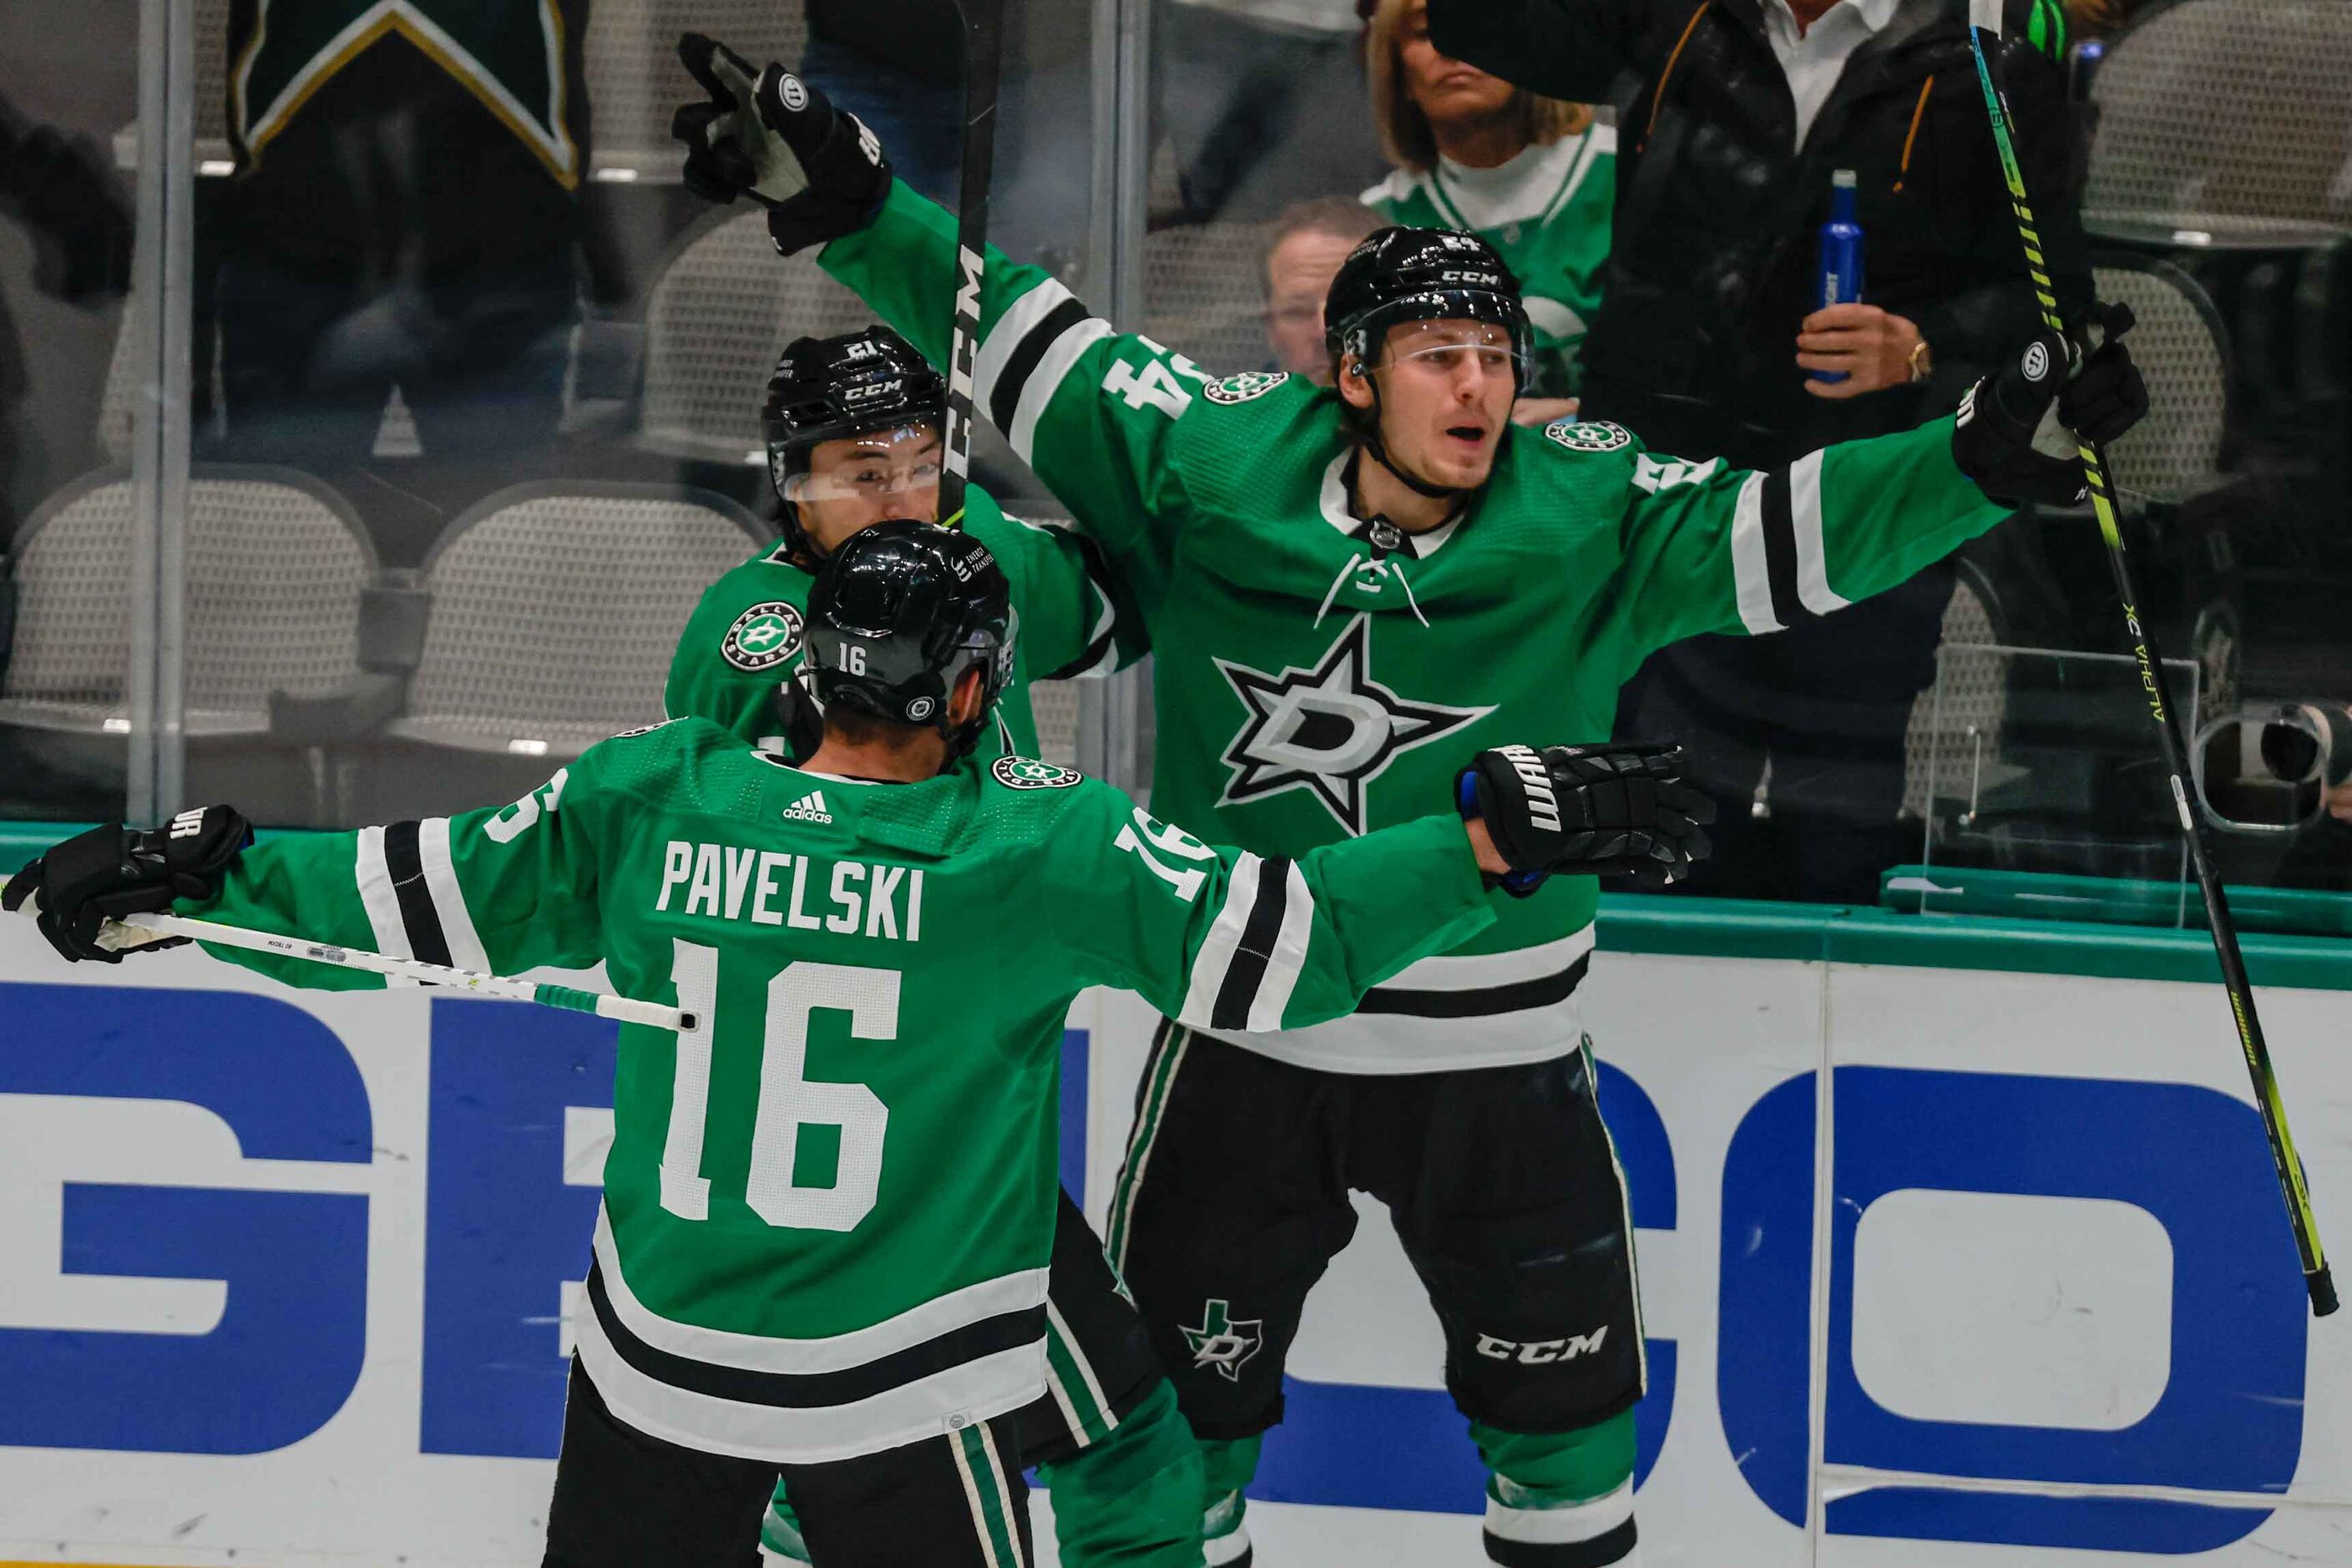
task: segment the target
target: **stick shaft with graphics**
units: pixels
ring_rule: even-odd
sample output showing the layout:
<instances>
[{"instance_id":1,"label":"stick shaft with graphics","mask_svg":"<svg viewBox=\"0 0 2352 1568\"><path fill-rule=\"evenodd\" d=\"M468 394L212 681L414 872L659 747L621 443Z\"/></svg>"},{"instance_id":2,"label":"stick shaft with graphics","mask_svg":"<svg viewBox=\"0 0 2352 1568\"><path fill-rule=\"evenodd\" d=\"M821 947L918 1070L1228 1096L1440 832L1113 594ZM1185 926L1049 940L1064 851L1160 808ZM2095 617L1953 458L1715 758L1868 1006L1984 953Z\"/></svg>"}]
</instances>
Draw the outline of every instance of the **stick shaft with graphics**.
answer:
<instances>
[{"instance_id":1,"label":"stick shaft with graphics","mask_svg":"<svg viewBox=\"0 0 2352 1568\"><path fill-rule=\"evenodd\" d=\"M972 404L999 89L1003 0L956 0L964 33L964 109L958 215L956 290L950 363L945 452L939 503L940 521L948 527L961 526L964 514L974 416Z\"/></svg>"},{"instance_id":2,"label":"stick shaft with graphics","mask_svg":"<svg viewBox=\"0 0 2352 1568\"><path fill-rule=\"evenodd\" d=\"M480 995L526 1002L675 1031L696 1029L697 1016L672 1006L582 989L486 973L173 914L146 912L107 921L98 936L98 945L117 952L174 939L184 939L404 979L423 984L463 989ZM37 913L37 900L26 905L26 913Z\"/></svg>"},{"instance_id":3,"label":"stick shaft with graphics","mask_svg":"<svg viewBox=\"0 0 2352 1568\"><path fill-rule=\"evenodd\" d=\"M2087 440L2079 446L2087 487L2139 667L2148 711L2157 731L2171 792L2208 916L2208 925L2296 1242L2313 1313L2323 1317L2336 1310L2337 1300L2316 1227L2300 1158L2294 1150L2280 1089L2258 1017L2234 923L2201 824L2190 805L2187 750L2163 672L2163 659L2151 629L2142 621L2115 505L2115 491L2105 451ZM2042 322L2052 332L2064 332L2015 147L2013 121L1994 77L1985 41L2001 37L2001 0L1970 0L1970 47Z\"/></svg>"}]
</instances>

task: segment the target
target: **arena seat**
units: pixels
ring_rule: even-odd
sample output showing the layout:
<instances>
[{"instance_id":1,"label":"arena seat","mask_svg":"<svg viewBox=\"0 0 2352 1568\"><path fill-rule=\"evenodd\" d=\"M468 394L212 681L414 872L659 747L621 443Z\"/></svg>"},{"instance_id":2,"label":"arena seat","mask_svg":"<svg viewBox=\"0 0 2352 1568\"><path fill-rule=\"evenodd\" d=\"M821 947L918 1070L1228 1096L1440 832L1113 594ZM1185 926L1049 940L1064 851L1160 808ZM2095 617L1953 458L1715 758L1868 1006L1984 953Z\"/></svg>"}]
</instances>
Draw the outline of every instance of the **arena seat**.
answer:
<instances>
[{"instance_id":1,"label":"arena seat","mask_svg":"<svg viewBox=\"0 0 2352 1568\"><path fill-rule=\"evenodd\" d=\"M2129 304L2137 320L2126 341L2149 390L2148 416L2108 450L2113 479L2126 502L2179 503L2223 483L2218 470L2227 416L2228 344L2220 316L2201 288L2182 270L2159 260L2130 268L2100 267L2095 269L2096 293L2102 300Z\"/></svg>"},{"instance_id":2,"label":"arena seat","mask_svg":"<svg viewBox=\"0 0 2352 1568\"><path fill-rule=\"evenodd\" d=\"M646 363L639 440L656 453L724 462L759 462L762 445L760 415L769 377L784 345L795 337L851 331L870 323L873 315L851 291L824 274L809 256L778 257L760 212L733 216L702 231L677 253L653 289L646 310Z\"/></svg>"},{"instance_id":3,"label":"arena seat","mask_svg":"<svg viewBox=\"0 0 2352 1568\"><path fill-rule=\"evenodd\" d=\"M2005 706L2006 652L1996 620L1991 591L1980 574L1962 564L1942 621L1937 680L1915 699L1906 734L1906 772L1903 816L1927 818L1936 799L1967 798L1972 763L1997 744Z\"/></svg>"},{"instance_id":4,"label":"arena seat","mask_svg":"<svg viewBox=\"0 0 2352 1568\"><path fill-rule=\"evenodd\" d=\"M209 759L244 758L224 779L258 818L301 818L324 809L320 784L299 740L272 770L255 758L273 749L272 706L285 700L325 701L365 683L360 647L363 604L378 575L376 555L349 503L320 482L290 469L253 466L197 466L191 474L186 531L185 717L192 794ZM0 686L0 726L9 748L36 767L73 779L120 778L129 729L134 493L129 476L111 469L89 476L45 500L21 529L10 569L17 600L14 633Z\"/></svg>"},{"instance_id":5,"label":"arena seat","mask_svg":"<svg viewBox=\"0 0 2352 1568\"><path fill-rule=\"evenodd\" d=\"M421 578L432 605L406 713L385 727L383 742L361 773L366 793L360 815L373 821L450 812L517 797L601 738L663 720L666 676L685 624L705 587L748 555L761 536L758 522L723 496L679 486L567 481L527 483L491 494L450 523L427 555Z\"/></svg>"}]
</instances>

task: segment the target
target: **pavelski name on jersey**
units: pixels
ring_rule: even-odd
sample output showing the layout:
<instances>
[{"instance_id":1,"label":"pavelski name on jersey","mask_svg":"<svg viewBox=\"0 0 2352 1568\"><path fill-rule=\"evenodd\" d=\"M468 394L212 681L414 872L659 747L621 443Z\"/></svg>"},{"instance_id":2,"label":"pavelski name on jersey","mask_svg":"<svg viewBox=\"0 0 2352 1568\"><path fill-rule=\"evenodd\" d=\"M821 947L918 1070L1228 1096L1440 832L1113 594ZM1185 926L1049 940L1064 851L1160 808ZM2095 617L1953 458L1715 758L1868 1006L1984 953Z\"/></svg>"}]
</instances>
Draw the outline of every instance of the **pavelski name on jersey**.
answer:
<instances>
[{"instance_id":1,"label":"pavelski name on jersey","mask_svg":"<svg viewBox=\"0 0 2352 1568\"><path fill-rule=\"evenodd\" d=\"M658 912L671 910L673 897L684 892L677 910L686 915L853 936L912 942L921 939L924 870L850 860L824 860L814 857L711 843L668 840L665 847L662 888L654 908ZM826 901L811 910L811 897Z\"/></svg>"}]
</instances>

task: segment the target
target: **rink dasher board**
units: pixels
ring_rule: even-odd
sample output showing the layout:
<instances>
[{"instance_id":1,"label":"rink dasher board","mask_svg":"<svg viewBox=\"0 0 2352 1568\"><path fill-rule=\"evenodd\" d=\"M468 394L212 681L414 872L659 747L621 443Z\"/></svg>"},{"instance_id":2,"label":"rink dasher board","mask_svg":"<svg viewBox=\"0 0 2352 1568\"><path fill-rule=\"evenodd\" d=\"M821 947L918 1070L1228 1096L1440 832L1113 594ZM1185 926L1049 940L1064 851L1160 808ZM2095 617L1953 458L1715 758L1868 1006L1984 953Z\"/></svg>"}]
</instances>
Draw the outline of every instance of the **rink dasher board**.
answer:
<instances>
[{"instance_id":1,"label":"rink dasher board","mask_svg":"<svg viewBox=\"0 0 2352 1568\"><path fill-rule=\"evenodd\" d=\"M1912 920L1882 941L1903 963L1800 956L1872 948L1874 923L1712 908L1612 922L1582 995L1635 1208L1652 1363L1639 1514L1649 1563L2014 1564L2194 1554L2220 1563L2352 1562L2352 1363L2331 1323L2309 1324L2219 986L2146 976L2193 967L2198 935ZM100 970L59 963L26 928L0 923L0 1383L37 1395L0 1402L0 1560L130 1564L536 1563L561 1398L564 1315L585 1258L613 1028L517 1005L425 994L300 993L180 951ZM1315 1297L1291 1363L1290 1421L1267 1447L1264 1538L1297 1563L1478 1563L1476 1465L1443 1392L1436 1326L1376 1209ZM2252 939L2263 1009L2326 1235L2352 1247L2352 959L2337 945ZM1098 993L1074 1012L1073 1063L1085 1063L1084 1199L1098 1218L1110 1195L1151 1019L1132 998ZM2030 973L1964 966L2018 952L2108 973ZM1812 1136L1827 1065L1836 1149Z\"/></svg>"}]
</instances>

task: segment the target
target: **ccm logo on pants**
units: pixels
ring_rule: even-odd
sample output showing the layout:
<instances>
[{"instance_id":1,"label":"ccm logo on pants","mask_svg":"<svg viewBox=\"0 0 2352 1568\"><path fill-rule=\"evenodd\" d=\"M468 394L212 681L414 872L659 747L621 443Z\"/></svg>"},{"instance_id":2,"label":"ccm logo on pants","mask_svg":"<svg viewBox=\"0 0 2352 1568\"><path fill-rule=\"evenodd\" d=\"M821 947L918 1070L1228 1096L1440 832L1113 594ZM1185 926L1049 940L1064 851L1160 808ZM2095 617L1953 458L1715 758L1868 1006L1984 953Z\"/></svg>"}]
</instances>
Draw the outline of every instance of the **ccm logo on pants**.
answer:
<instances>
[{"instance_id":1,"label":"ccm logo on pants","mask_svg":"<svg viewBox=\"0 0 2352 1568\"><path fill-rule=\"evenodd\" d=\"M1515 1360L1525 1364L1543 1364L1573 1359L1584 1353L1597 1353L1601 1349L1609 1326L1605 1324L1588 1335L1520 1343L1481 1333L1475 1348L1480 1355L1506 1361Z\"/></svg>"}]
</instances>

